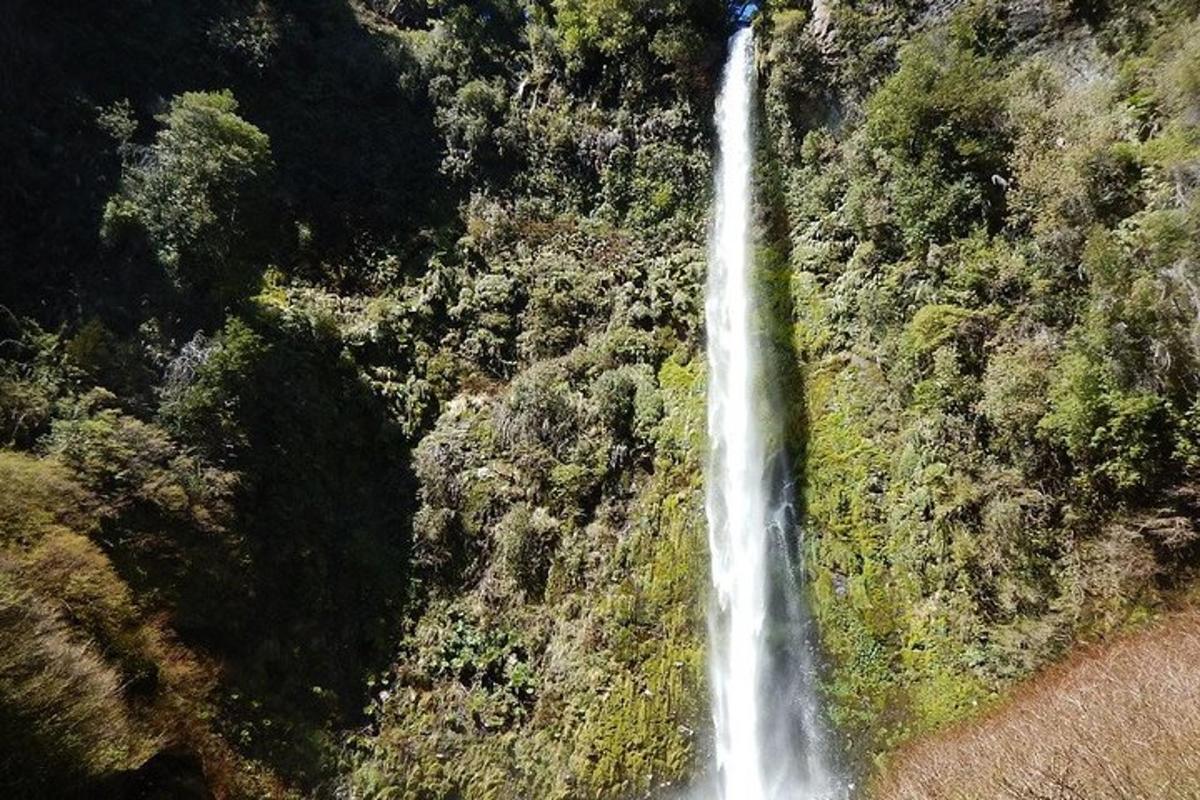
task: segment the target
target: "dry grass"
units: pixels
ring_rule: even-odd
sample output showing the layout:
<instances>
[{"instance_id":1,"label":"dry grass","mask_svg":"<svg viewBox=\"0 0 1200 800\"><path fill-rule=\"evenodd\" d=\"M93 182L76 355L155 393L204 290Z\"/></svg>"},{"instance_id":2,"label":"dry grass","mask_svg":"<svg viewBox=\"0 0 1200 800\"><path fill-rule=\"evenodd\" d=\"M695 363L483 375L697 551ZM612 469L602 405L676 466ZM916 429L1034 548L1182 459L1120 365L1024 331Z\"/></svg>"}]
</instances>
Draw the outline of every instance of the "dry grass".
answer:
<instances>
[{"instance_id":1,"label":"dry grass","mask_svg":"<svg viewBox=\"0 0 1200 800\"><path fill-rule=\"evenodd\" d=\"M121 698L119 674L107 664L93 646L78 641L50 605L15 584L13 563L0 555L0 769L0 785L20 796L51 796L78 781L123 767L137 744L133 726Z\"/></svg>"},{"instance_id":2,"label":"dry grass","mask_svg":"<svg viewBox=\"0 0 1200 800\"><path fill-rule=\"evenodd\" d=\"M1092 647L1030 681L999 708L984 717L902 749L874 786L870 796L882 800L1195 800L1200 797L1200 610L1170 616L1150 628L1104 646Z\"/></svg>"}]
</instances>

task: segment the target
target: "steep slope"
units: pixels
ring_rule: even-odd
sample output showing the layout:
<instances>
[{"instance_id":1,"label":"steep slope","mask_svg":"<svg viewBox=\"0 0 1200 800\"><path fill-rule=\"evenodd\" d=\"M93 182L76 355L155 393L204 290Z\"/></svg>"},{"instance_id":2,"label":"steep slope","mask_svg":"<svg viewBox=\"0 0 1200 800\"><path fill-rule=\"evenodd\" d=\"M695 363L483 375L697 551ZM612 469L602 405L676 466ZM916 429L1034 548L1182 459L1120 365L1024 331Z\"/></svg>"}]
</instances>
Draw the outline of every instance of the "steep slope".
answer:
<instances>
[{"instance_id":1,"label":"steep slope","mask_svg":"<svg viewBox=\"0 0 1200 800\"><path fill-rule=\"evenodd\" d=\"M903 750L874 791L878 796L900 800L968 800L997 797L1082 797L1104 800L1123 798L1186 800L1200 794L1200 765L1195 744L1200 727L1197 666L1200 662L1200 618L1192 611L1167 617L1146 630L1079 654L1034 679L998 711Z\"/></svg>"},{"instance_id":2,"label":"steep slope","mask_svg":"<svg viewBox=\"0 0 1200 800\"><path fill-rule=\"evenodd\" d=\"M0 635L11 644L0 679L5 796L137 795L248 797L406 790L411 796L510 796L563 792L616 796L687 775L699 700L698 592L704 576L696 459L702 378L696 365L712 82L731 19L720 1L536 0L285 3L226 0L215 3L111 3L95 10L18 1L5 9L1 141L14 169L3 190L0 397L6 523L0 546Z\"/></svg>"},{"instance_id":3,"label":"steep slope","mask_svg":"<svg viewBox=\"0 0 1200 800\"><path fill-rule=\"evenodd\" d=\"M203 797L621 798L674 790L707 764L702 657L704 385L701 324L714 82L733 17L750 4L700 0L162 0L58 5L16 0L0 23L0 147L10 166L0 203L0 791L6 796ZM1116 634L1190 595L1200 544L1200 327L1200 9L1193 0L878 2L770 0L756 20L761 74L759 264L794 451L814 609L828 655L827 698L854 762L873 772L906 743L978 714L1075 645ZM989 764L1006 757L975 745L1023 708L899 755L889 793L930 753ZM1131 641L1173 664L1175 623Z\"/></svg>"},{"instance_id":4,"label":"steep slope","mask_svg":"<svg viewBox=\"0 0 1200 800\"><path fill-rule=\"evenodd\" d=\"M790 310L792 356L802 375L802 480L814 601L831 664L828 691L848 744L864 767L910 737L968 716L1080 638L1102 636L1152 614L1192 579L1196 563L1196 414L1200 205L1196 177L1200 146L1196 4L1183 2L1089 4L1048 2L868 3L769 4L762 18L769 193L774 212L764 224L790 280L777 293Z\"/></svg>"}]
</instances>

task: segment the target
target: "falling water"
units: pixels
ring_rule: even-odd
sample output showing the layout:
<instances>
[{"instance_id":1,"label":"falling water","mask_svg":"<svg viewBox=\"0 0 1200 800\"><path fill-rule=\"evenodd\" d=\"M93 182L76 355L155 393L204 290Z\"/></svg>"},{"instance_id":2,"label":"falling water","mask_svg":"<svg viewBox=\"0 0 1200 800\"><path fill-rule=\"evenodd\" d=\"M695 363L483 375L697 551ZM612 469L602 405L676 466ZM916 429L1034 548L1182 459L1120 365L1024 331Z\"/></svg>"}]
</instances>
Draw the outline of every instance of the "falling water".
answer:
<instances>
[{"instance_id":1,"label":"falling water","mask_svg":"<svg viewBox=\"0 0 1200 800\"><path fill-rule=\"evenodd\" d=\"M709 378L708 423L710 450L707 505L713 592L710 620L712 705L716 736L716 793L719 800L815 800L840 794L827 763L826 750L815 693L814 663L806 613L798 588L801 580L786 456L779 404L771 400L769 366L756 331L751 235L752 101L754 91L753 36L746 28L733 38L716 112L720 154L706 306Z\"/></svg>"}]
</instances>

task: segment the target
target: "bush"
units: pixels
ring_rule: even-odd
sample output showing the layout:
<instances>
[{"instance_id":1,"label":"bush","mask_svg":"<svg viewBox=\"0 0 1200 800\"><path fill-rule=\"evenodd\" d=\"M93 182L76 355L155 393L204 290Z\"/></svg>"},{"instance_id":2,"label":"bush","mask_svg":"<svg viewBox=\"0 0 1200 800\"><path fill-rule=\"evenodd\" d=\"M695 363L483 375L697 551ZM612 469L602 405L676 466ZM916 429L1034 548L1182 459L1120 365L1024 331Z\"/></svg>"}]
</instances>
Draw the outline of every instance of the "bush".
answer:
<instances>
[{"instance_id":1,"label":"bush","mask_svg":"<svg viewBox=\"0 0 1200 800\"><path fill-rule=\"evenodd\" d=\"M1038 446L1038 425L1050 407L1048 396L1056 364L1057 347L1050 336L1044 334L1036 338L1021 339L1003 344L991 354L983 381L983 396L978 407L992 425L994 432L993 446L1019 462L1026 462Z\"/></svg>"},{"instance_id":2,"label":"bush","mask_svg":"<svg viewBox=\"0 0 1200 800\"><path fill-rule=\"evenodd\" d=\"M527 504L517 504L510 509L496 527L496 553L503 572L526 597L532 600L540 598L545 588L556 546L559 523L543 508L530 509Z\"/></svg>"},{"instance_id":3,"label":"bush","mask_svg":"<svg viewBox=\"0 0 1200 800\"><path fill-rule=\"evenodd\" d=\"M451 611L438 630L427 626L421 631L428 644L418 656L419 662L433 677L454 679L465 687L476 690L471 706L473 721L482 728L492 730L506 729L524 720L536 697L536 685L529 667L529 655L526 645L517 633L484 620L474 619L460 612Z\"/></svg>"},{"instance_id":4,"label":"bush","mask_svg":"<svg viewBox=\"0 0 1200 800\"><path fill-rule=\"evenodd\" d=\"M589 331L608 318L611 308L612 296L609 275L574 255L545 252L529 268L529 301L521 320L522 332L518 339L523 357L529 362L565 354L585 339Z\"/></svg>"},{"instance_id":5,"label":"bush","mask_svg":"<svg viewBox=\"0 0 1200 800\"><path fill-rule=\"evenodd\" d=\"M385 657L410 573L410 514L416 510L415 485L404 463L410 448L384 403L348 352L334 320L263 302L243 319L231 318L191 371L164 399L160 415L165 427L206 461L240 474L233 504L241 555L224 573L238 576L234 587L212 597L233 607L220 614L210 610L190 620L237 665L241 693L256 701L230 713L252 715L251 722L273 714L292 722L250 740L255 755L283 762L311 777L324 765L316 733L335 719L349 719L359 712L359 681Z\"/></svg>"},{"instance_id":6,"label":"bush","mask_svg":"<svg viewBox=\"0 0 1200 800\"><path fill-rule=\"evenodd\" d=\"M63 349L66 362L81 382L86 381L126 398L129 404L146 398L156 376L146 363L142 342L121 338L106 327L98 317L92 317L66 343Z\"/></svg>"},{"instance_id":7,"label":"bush","mask_svg":"<svg viewBox=\"0 0 1200 800\"><path fill-rule=\"evenodd\" d=\"M422 497L425 503L438 508L455 508L463 502L465 485L470 481L472 474L490 459L494 448L492 431L487 407L471 398L462 398L451 403L440 418L435 428L421 440L414 452L414 470L422 488Z\"/></svg>"},{"instance_id":8,"label":"bush","mask_svg":"<svg viewBox=\"0 0 1200 800\"><path fill-rule=\"evenodd\" d=\"M460 178L468 176L479 178L488 167L494 167L499 160L499 144L494 137L494 131L501 125L508 103L503 86L498 81L490 82L476 78L454 91L452 103L438 109L437 123L447 146L442 168L451 175Z\"/></svg>"},{"instance_id":9,"label":"bush","mask_svg":"<svg viewBox=\"0 0 1200 800\"><path fill-rule=\"evenodd\" d=\"M647 0L553 0L555 29L561 50L571 72L585 78L594 78L597 72L615 72L626 78L623 89L634 96L664 88L653 78L660 75L681 92L711 91L711 83L704 79L716 65L720 54L717 45L728 30L730 11L725 5L711 0L669 0L665 2L651 2ZM615 70L605 64L619 65Z\"/></svg>"},{"instance_id":10,"label":"bush","mask_svg":"<svg viewBox=\"0 0 1200 800\"><path fill-rule=\"evenodd\" d=\"M544 455L567 462L581 433L586 429L583 398L571 385L561 364L551 362L528 371L513 382L502 405L497 411L496 426L501 442L514 453L514 460L518 462L536 463Z\"/></svg>"},{"instance_id":11,"label":"bush","mask_svg":"<svg viewBox=\"0 0 1200 800\"><path fill-rule=\"evenodd\" d=\"M1056 370L1058 376L1050 390L1051 410L1040 423L1040 431L1065 448L1080 469L1086 483L1101 491L1114 490L1124 493L1155 488L1170 465L1173 415L1163 398L1154 394L1120 389L1105 366L1080 350L1069 350L1060 361Z\"/></svg>"},{"instance_id":12,"label":"bush","mask_svg":"<svg viewBox=\"0 0 1200 800\"><path fill-rule=\"evenodd\" d=\"M607 434L622 446L631 449L643 449L649 445L651 435L663 412L662 398L658 393L653 373L647 365L622 367L602 373L594 380L589 392L589 402L595 408L599 423Z\"/></svg>"},{"instance_id":13,"label":"bush","mask_svg":"<svg viewBox=\"0 0 1200 800\"><path fill-rule=\"evenodd\" d=\"M1121 143L1093 154L1084 165L1083 174L1087 187L1088 198L1096 220L1105 225L1110 225L1135 213L1142 203L1140 180L1142 176L1142 168L1137 151L1133 146Z\"/></svg>"},{"instance_id":14,"label":"bush","mask_svg":"<svg viewBox=\"0 0 1200 800\"><path fill-rule=\"evenodd\" d=\"M219 526L228 516L229 495L236 480L234 476L209 467L188 454L161 428L110 408L88 413L92 405L105 402L105 392L99 391L90 394L76 406L73 415L55 421L45 444L46 450L72 469L82 484L106 502L105 514L118 514L137 504L148 506L169 517L195 520L213 527Z\"/></svg>"},{"instance_id":15,"label":"bush","mask_svg":"<svg viewBox=\"0 0 1200 800\"><path fill-rule=\"evenodd\" d=\"M0 360L0 445L30 446L48 428L55 402L70 386L71 371L63 356L61 339L57 336L46 332L30 320L17 319L9 315L8 323L1 328L7 338L1 346L4 357Z\"/></svg>"},{"instance_id":16,"label":"bush","mask_svg":"<svg viewBox=\"0 0 1200 800\"><path fill-rule=\"evenodd\" d=\"M915 370L917 376L926 375L936 362L938 353L950 349L966 374L976 374L983 362L983 346L989 331L989 320L984 313L952 305L936 304L921 307L914 315L899 337L899 349L906 362Z\"/></svg>"},{"instance_id":17,"label":"bush","mask_svg":"<svg viewBox=\"0 0 1200 800\"><path fill-rule=\"evenodd\" d=\"M889 195L895 210L897 223L910 249L916 250L963 235L981 221L994 230L999 228L1005 212L1003 191L992 178L1008 175L1009 133L1002 114L1004 86L995 79L995 64L988 58L927 35L906 46L900 54L900 67L867 102L865 129L868 142L885 154L884 168L889 172Z\"/></svg>"}]
</instances>

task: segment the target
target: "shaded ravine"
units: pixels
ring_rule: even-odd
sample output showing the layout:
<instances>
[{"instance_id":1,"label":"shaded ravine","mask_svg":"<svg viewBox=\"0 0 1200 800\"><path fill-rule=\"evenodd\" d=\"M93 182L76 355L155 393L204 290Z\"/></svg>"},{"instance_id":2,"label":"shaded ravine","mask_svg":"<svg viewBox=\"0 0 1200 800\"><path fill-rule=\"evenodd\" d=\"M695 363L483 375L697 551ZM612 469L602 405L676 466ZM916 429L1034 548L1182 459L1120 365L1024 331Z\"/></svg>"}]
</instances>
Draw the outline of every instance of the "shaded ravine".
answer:
<instances>
[{"instance_id":1,"label":"shaded ravine","mask_svg":"<svg viewBox=\"0 0 1200 800\"><path fill-rule=\"evenodd\" d=\"M712 711L716 734L715 795L718 800L814 800L843 794L830 761L816 690L816 665L809 620L803 599L793 500L783 434L784 414L769 389L773 381L762 344L761 317L753 289L752 212L754 39L746 28L733 37L715 114L720 150L706 302L709 458L707 508L713 589L709 620Z\"/></svg>"}]
</instances>

